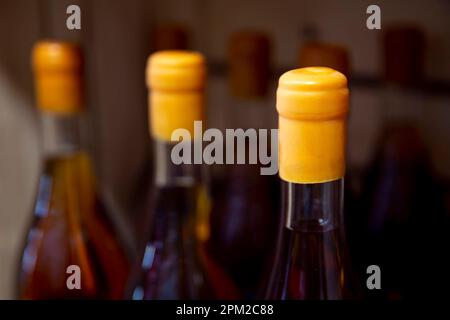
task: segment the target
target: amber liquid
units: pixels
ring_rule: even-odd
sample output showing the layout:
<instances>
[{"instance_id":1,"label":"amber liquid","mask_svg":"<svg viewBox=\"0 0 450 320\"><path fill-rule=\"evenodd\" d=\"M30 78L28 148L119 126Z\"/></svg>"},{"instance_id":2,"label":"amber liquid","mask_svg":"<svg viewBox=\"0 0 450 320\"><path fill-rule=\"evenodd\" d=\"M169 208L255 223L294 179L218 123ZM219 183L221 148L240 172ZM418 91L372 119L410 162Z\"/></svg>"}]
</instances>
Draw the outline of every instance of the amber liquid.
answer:
<instances>
[{"instance_id":1,"label":"amber liquid","mask_svg":"<svg viewBox=\"0 0 450 320\"><path fill-rule=\"evenodd\" d=\"M283 198L281 217L282 223L278 232L277 244L272 264L272 271L266 282L265 299L324 300L348 299L354 297L353 289L349 280L350 270L347 254L342 217L343 184L341 180L336 180L331 182L312 184L299 184L282 182Z\"/></svg>"},{"instance_id":2,"label":"amber liquid","mask_svg":"<svg viewBox=\"0 0 450 320\"><path fill-rule=\"evenodd\" d=\"M310 232L299 232L290 230L286 228L283 230L284 236L283 247L279 248L285 253L279 259L277 273L274 284L273 291L269 293L268 298L273 299L290 299L301 300L308 299L319 300L342 299L345 297L346 291L344 284L345 279L343 258L341 254L339 230L318 231Z\"/></svg>"},{"instance_id":3,"label":"amber liquid","mask_svg":"<svg viewBox=\"0 0 450 320\"><path fill-rule=\"evenodd\" d=\"M46 161L44 171L40 179L32 224L27 234L24 248L19 267L18 288L18 297L22 299L118 299L122 297L129 268L128 259L115 234L95 191L89 160L83 153L77 153L50 158ZM67 282L71 273L67 273L67 267L74 265L80 268L81 289L69 289Z\"/></svg>"}]
</instances>

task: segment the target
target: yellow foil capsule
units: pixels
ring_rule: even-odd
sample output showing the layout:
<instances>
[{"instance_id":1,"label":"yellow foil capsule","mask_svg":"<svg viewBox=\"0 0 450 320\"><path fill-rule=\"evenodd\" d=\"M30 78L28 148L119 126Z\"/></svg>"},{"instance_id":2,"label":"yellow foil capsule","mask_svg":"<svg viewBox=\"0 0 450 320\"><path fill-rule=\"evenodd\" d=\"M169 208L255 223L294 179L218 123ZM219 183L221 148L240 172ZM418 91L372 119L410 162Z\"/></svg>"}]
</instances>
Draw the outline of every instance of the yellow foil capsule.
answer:
<instances>
[{"instance_id":1,"label":"yellow foil capsule","mask_svg":"<svg viewBox=\"0 0 450 320\"><path fill-rule=\"evenodd\" d=\"M72 43L55 41L40 41L35 44L32 55L32 64L35 77L35 88L37 104L41 111L60 113L74 113L82 111L84 107L83 98L82 70L83 64L81 50L78 46Z\"/></svg>"},{"instance_id":2,"label":"yellow foil capsule","mask_svg":"<svg viewBox=\"0 0 450 320\"><path fill-rule=\"evenodd\" d=\"M279 114L279 176L286 181L296 183L320 183L335 180L343 177L345 172L345 146L349 93L346 77L341 73L330 68L322 67L309 67L294 70L287 72L280 77L277 93L277 110Z\"/></svg>"},{"instance_id":3,"label":"yellow foil capsule","mask_svg":"<svg viewBox=\"0 0 450 320\"><path fill-rule=\"evenodd\" d=\"M194 134L194 121L201 121L204 117L204 90L206 71L204 58L200 53L185 51L161 51L150 55L147 66L147 85L149 89L149 114L150 132L152 136L160 140L169 141L174 130L181 128L188 130L193 138Z\"/></svg>"}]
</instances>

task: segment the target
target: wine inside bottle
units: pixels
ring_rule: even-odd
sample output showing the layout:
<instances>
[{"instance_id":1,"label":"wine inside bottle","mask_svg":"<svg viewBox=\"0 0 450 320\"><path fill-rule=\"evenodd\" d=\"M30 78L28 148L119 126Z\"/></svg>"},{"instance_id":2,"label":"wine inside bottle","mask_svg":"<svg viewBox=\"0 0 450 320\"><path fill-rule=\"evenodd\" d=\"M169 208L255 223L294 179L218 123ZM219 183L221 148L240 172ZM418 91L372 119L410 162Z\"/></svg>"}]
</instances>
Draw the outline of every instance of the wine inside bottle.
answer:
<instances>
[{"instance_id":1,"label":"wine inside bottle","mask_svg":"<svg viewBox=\"0 0 450 320\"><path fill-rule=\"evenodd\" d=\"M279 174L282 181L282 226L278 236L276 253L274 257L273 270L267 284L266 298L275 299L342 299L348 297L348 265L342 216L343 202L343 178L345 171L345 153L346 117L348 110L348 92L346 77L333 69L322 67L310 67L290 71L281 76L277 93L277 108L279 115Z\"/></svg>"},{"instance_id":2,"label":"wine inside bottle","mask_svg":"<svg viewBox=\"0 0 450 320\"><path fill-rule=\"evenodd\" d=\"M24 299L118 299L122 297L129 269L128 258L99 198L95 188L95 181L89 157L83 149L80 126L81 114L83 109L81 87L81 53L75 45L58 42L40 42L34 47L33 58L36 80L38 106L42 113L42 122L45 160L43 173L40 177L32 224L27 234L24 249L20 260L18 280L18 297Z\"/></svg>"},{"instance_id":3,"label":"wine inside bottle","mask_svg":"<svg viewBox=\"0 0 450 320\"><path fill-rule=\"evenodd\" d=\"M329 182L313 184L299 184L282 181L284 207L285 213L284 219L285 223L282 230L282 236L278 243L275 270L271 278L267 297L281 299L343 299L347 294L347 270L342 215L343 178Z\"/></svg>"},{"instance_id":4,"label":"wine inside bottle","mask_svg":"<svg viewBox=\"0 0 450 320\"><path fill-rule=\"evenodd\" d=\"M205 69L203 56L195 52L181 51L161 51L150 56L147 71L150 98L151 134L154 140L156 163L150 213L150 224L143 253L130 284L130 297L135 300L150 299L222 299L238 297L238 291L228 276L206 253L204 244L209 235L208 219L211 205L204 181L204 170L202 166L194 163L173 163L172 152L176 144L181 143L190 144L193 151L195 142L191 139L181 142L171 140L172 132L177 129L183 129L193 134L194 121L203 121L203 93Z\"/></svg>"}]
</instances>

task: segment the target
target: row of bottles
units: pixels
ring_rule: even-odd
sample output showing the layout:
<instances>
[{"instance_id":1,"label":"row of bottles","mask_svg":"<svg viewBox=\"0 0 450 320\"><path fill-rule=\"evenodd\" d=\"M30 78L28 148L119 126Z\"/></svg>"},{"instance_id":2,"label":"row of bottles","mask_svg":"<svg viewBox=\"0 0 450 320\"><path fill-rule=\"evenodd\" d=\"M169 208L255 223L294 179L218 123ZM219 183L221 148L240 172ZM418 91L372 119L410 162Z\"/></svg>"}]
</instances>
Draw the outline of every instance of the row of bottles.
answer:
<instances>
[{"instance_id":1,"label":"row of bottles","mask_svg":"<svg viewBox=\"0 0 450 320\"><path fill-rule=\"evenodd\" d=\"M70 298L125 299L344 299L364 296L365 267L376 263L387 274L382 293L387 298L419 296L426 290L437 290L435 283L411 282L418 267L433 279L434 261L444 270L446 264L436 258L446 247L445 229L449 226L442 203L441 191L432 173L418 123L421 109L415 88L422 78L423 36L416 28L393 28L385 32L386 70L386 121L373 164L361 178L362 190L357 192L344 183L349 95L347 77L351 77L349 54L343 47L316 42L307 43L301 50L298 69L287 72L280 77L276 94L270 87L270 40L264 33L247 31L234 34L228 48L229 92L226 103L227 109L214 114L211 122L220 129L278 129L279 175L260 175L260 164L175 164L171 156L177 141L171 141L172 132L180 127L188 131L191 138L183 141L195 148L194 121L206 121L206 63L202 54L192 51L159 49L187 49L187 37L181 28L169 29L156 36L155 51L148 60L146 77L149 94L149 124L154 166L148 192L142 193L145 200L139 207L138 258L128 256L96 189L94 175L82 139L80 123L84 109L82 83L83 62L80 49L72 44L57 42L38 42L33 53L37 103L42 114L45 157L43 174L40 178L32 225L28 233L20 265L18 297L28 299ZM83 290L67 290L67 267L71 265L80 266ZM246 156L255 147L248 139L245 143ZM350 239L348 252L346 238ZM208 172L212 173L211 185Z\"/></svg>"},{"instance_id":2,"label":"row of bottles","mask_svg":"<svg viewBox=\"0 0 450 320\"><path fill-rule=\"evenodd\" d=\"M46 156L44 172L41 176L32 227L29 231L20 267L19 282L19 297L27 299L80 298L186 299L232 299L248 297L257 280L252 279L247 283L239 281L239 259L229 262L219 257L235 254L238 258L247 259L246 254L256 257L246 274L260 269L260 276L273 239L265 242L263 234L246 248L239 248L238 243L243 243L261 219L270 218L275 222L266 224L268 233L276 234L276 206L248 210L258 198L247 198L248 194L255 193L271 199L272 179L262 176L251 166L230 166L225 174L226 183L220 193L229 196L234 187L235 196L224 197L216 202L223 205L212 206L207 188L203 181L205 174L203 166L195 164L174 164L171 158L171 151L176 142L171 141L172 131L182 127L194 135L194 121L204 120L204 88L206 80L206 68L203 56L199 53L184 51L164 51L153 54L148 61L147 78L149 94L150 134L154 142L156 164L149 211L149 227L141 256L132 271L128 272L129 262L98 199L89 159L83 149L79 132L79 119L83 110L82 83L82 61L79 49L71 44L53 42L40 42L34 47L33 57L38 105L42 113ZM342 165L347 90L345 76L331 69L323 68L310 68L298 73L293 72L291 81L318 82L318 88L330 78L337 77L344 94L340 145L336 149ZM231 232L236 239L234 243L221 236L213 237L212 232L220 232L220 224L233 224L233 208L243 204L245 208L238 211L247 221ZM67 271L69 266L77 266L80 270L82 290L70 290L67 286ZM315 135L304 128L300 121L295 127L288 126L288 134ZM294 148L287 167L300 156L299 150ZM223 208L211 222L209 226L211 208ZM251 244L268 246L253 255ZM331 201L339 207L339 197ZM336 172L340 179L344 171ZM301 85L294 91L305 90ZM288 212L282 215L287 218L292 214ZM129 276L128 290L124 289ZM288 109L293 103L285 102ZM234 203L236 197L242 199Z\"/></svg>"}]
</instances>

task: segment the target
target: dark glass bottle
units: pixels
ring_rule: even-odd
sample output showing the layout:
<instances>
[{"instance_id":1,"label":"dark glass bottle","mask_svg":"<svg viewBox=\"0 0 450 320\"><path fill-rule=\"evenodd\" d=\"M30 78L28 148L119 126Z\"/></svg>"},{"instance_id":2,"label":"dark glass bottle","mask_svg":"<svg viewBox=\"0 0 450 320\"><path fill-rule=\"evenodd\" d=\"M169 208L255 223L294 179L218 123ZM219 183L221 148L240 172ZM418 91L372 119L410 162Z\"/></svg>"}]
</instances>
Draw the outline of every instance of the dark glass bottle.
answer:
<instances>
[{"instance_id":1,"label":"dark glass bottle","mask_svg":"<svg viewBox=\"0 0 450 320\"><path fill-rule=\"evenodd\" d=\"M412 26L399 26L388 28L385 32L384 39L386 82L384 86L383 126L376 150L376 154L367 172L361 204L361 209L364 214L364 224L361 228L366 236L362 249L365 265L378 264L383 272L383 291L377 295L368 292L368 294L390 299L398 299L412 297L424 297L427 292L442 292L443 284L449 281L445 271L447 264L442 256L445 246L445 213L442 190L437 181L432 168L426 144L423 138L421 122L425 114L426 99L421 88L423 77L424 36L421 30ZM418 276L419 269L422 276Z\"/></svg>"},{"instance_id":2,"label":"dark glass bottle","mask_svg":"<svg viewBox=\"0 0 450 320\"><path fill-rule=\"evenodd\" d=\"M200 54L186 51L163 51L154 54L150 57L147 71L150 94L151 133L155 144L155 170L149 222L147 237L139 264L135 269L130 285L130 295L132 299L223 299L239 297L238 292L226 273L222 271L206 252L204 243L209 234L208 219L211 206L204 180L204 172L201 165L192 163L174 163L172 152L177 143L171 141L172 130L183 129L193 134L193 121L203 121L203 92L205 71L204 60ZM194 151L194 136L184 142Z\"/></svg>"},{"instance_id":3,"label":"dark glass bottle","mask_svg":"<svg viewBox=\"0 0 450 320\"><path fill-rule=\"evenodd\" d=\"M218 165L214 178L214 201L211 217L211 235L208 245L209 251L214 257L233 277L248 299L255 297L265 264L273 249L275 233L273 227L278 221L277 211L279 202L279 188L278 179L270 175L261 175L259 163L249 164L249 151L258 154L258 147L245 141L245 156L248 164L234 164ZM264 33L253 31L243 31L232 35L229 50L229 88L230 93L223 119L222 130L229 129L257 130L265 128L270 136L270 129L276 128L276 116L269 106L271 100L267 93L270 71L270 41ZM271 148L269 136L268 152ZM226 149L226 153L234 151Z\"/></svg>"},{"instance_id":4,"label":"dark glass bottle","mask_svg":"<svg viewBox=\"0 0 450 320\"><path fill-rule=\"evenodd\" d=\"M42 120L45 159L43 172L40 177L32 223L27 235L19 266L18 285L18 297L22 299L118 299L122 298L129 269L128 259L101 203L95 189L94 177L89 157L82 147L80 124L83 109L81 91L81 54L78 47L71 44L58 42L40 42L34 47L33 60L35 73L38 105L42 113ZM73 275L77 276L72 266L79 269L80 287L71 287L77 281L69 278Z\"/></svg>"}]
</instances>

